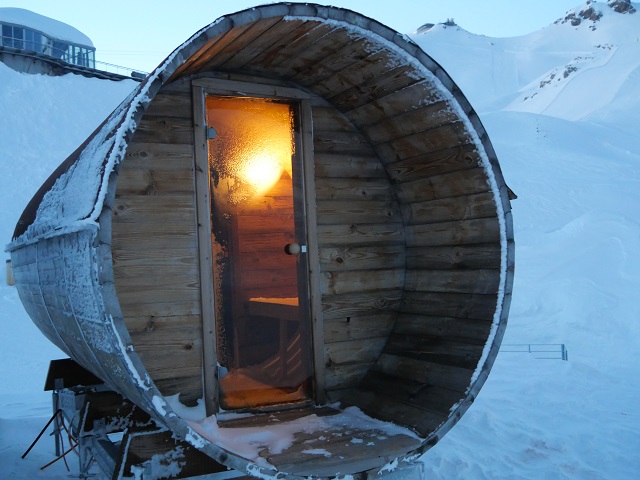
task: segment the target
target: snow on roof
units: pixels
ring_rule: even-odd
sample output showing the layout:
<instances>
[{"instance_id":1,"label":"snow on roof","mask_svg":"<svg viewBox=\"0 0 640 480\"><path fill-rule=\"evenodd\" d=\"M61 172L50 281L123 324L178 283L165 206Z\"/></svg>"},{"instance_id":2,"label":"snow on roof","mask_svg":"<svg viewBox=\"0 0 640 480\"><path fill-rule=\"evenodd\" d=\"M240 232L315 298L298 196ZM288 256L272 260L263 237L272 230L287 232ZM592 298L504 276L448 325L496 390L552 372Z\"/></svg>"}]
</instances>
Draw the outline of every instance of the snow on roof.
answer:
<instances>
[{"instance_id":1,"label":"snow on roof","mask_svg":"<svg viewBox=\"0 0 640 480\"><path fill-rule=\"evenodd\" d=\"M22 8L0 8L0 22L14 24L27 27L45 34L56 39L68 41L75 44L92 47L94 46L91 39L75 28L65 23L36 13Z\"/></svg>"}]
</instances>

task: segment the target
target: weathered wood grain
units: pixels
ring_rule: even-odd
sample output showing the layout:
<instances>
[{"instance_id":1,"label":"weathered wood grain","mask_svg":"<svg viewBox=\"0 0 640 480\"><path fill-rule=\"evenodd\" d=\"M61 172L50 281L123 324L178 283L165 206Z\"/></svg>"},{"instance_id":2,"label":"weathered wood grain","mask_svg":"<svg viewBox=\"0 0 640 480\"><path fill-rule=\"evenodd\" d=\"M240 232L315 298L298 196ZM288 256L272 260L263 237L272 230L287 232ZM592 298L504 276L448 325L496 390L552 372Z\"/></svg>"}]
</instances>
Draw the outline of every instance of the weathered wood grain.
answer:
<instances>
[{"instance_id":1,"label":"weathered wood grain","mask_svg":"<svg viewBox=\"0 0 640 480\"><path fill-rule=\"evenodd\" d=\"M405 87L392 91L387 95L377 98L370 102L345 113L353 122L361 128L378 123L382 121L389 116L394 116L444 100L443 94L433 84L430 80L423 80Z\"/></svg>"},{"instance_id":2,"label":"weathered wood grain","mask_svg":"<svg viewBox=\"0 0 640 480\"><path fill-rule=\"evenodd\" d=\"M357 245L361 246L370 245L390 245L403 243L405 239L405 234L404 225L398 221L398 223L378 224L356 224L318 225L318 240L321 247L330 246L342 246Z\"/></svg>"},{"instance_id":3,"label":"weathered wood grain","mask_svg":"<svg viewBox=\"0 0 640 480\"><path fill-rule=\"evenodd\" d=\"M469 385L474 369L434 363L430 361L383 353L380 357L376 365L376 370L388 375L441 387L460 392L464 392Z\"/></svg>"},{"instance_id":4,"label":"weathered wood grain","mask_svg":"<svg viewBox=\"0 0 640 480\"><path fill-rule=\"evenodd\" d=\"M314 131L314 151L321 153L330 153L365 156L375 156L376 152L367 139L361 134L357 132L343 131Z\"/></svg>"},{"instance_id":5,"label":"weathered wood grain","mask_svg":"<svg viewBox=\"0 0 640 480\"><path fill-rule=\"evenodd\" d=\"M404 245L376 245L367 247L355 246L325 247L321 248L319 254L321 271L367 270L376 269L404 268L405 264L405 249Z\"/></svg>"},{"instance_id":6,"label":"weathered wood grain","mask_svg":"<svg viewBox=\"0 0 640 480\"><path fill-rule=\"evenodd\" d=\"M384 119L377 123L363 128L363 130L371 141L377 143L382 143L391 141L395 139L417 134L444 126L455 122L459 120L459 116L451 108L448 102L444 101L440 101L435 103L429 104L421 108L413 110L393 116L388 114Z\"/></svg>"},{"instance_id":7,"label":"weathered wood grain","mask_svg":"<svg viewBox=\"0 0 640 480\"><path fill-rule=\"evenodd\" d=\"M489 335L491 327L491 320L486 320L482 321L471 319L432 316L417 314L410 314L400 313L394 325L394 333L405 335L428 336L436 337L441 339L455 341L472 345L484 345Z\"/></svg>"},{"instance_id":8,"label":"weathered wood grain","mask_svg":"<svg viewBox=\"0 0 640 480\"><path fill-rule=\"evenodd\" d=\"M397 185L397 189L398 199L404 203L409 203L422 202L437 199L488 192L490 189L484 169L480 168L475 168L435 176L404 183ZM474 196L469 199L469 202L473 201L486 203L491 198ZM495 207L493 213L495 216Z\"/></svg>"},{"instance_id":9,"label":"weathered wood grain","mask_svg":"<svg viewBox=\"0 0 640 480\"><path fill-rule=\"evenodd\" d=\"M324 319L346 318L353 316L362 316L398 310L401 304L403 298L403 294L402 290L395 290L387 289L381 291L357 293L352 293L341 295L324 295L322 299L323 315Z\"/></svg>"},{"instance_id":10,"label":"weathered wood grain","mask_svg":"<svg viewBox=\"0 0 640 480\"><path fill-rule=\"evenodd\" d=\"M402 160L419 156L427 153L440 151L451 148L460 147L472 143L471 138L468 133L465 125L461 122L451 123L415 134L402 137L387 142L375 143L376 150L385 164L395 160ZM375 142L374 138L371 142Z\"/></svg>"},{"instance_id":11,"label":"weathered wood grain","mask_svg":"<svg viewBox=\"0 0 640 480\"><path fill-rule=\"evenodd\" d=\"M402 313L408 313L435 316L453 317L467 319L491 320L496 310L497 295L485 295L461 293L446 293L442 292L438 293L426 292L406 292L404 296L404 301L402 307Z\"/></svg>"},{"instance_id":12,"label":"weathered wood grain","mask_svg":"<svg viewBox=\"0 0 640 480\"><path fill-rule=\"evenodd\" d=\"M336 154L323 154L319 153L314 156L314 161L315 171L318 178L344 178L383 179L388 178L385 168L378 158L374 156L363 156Z\"/></svg>"},{"instance_id":13,"label":"weathered wood grain","mask_svg":"<svg viewBox=\"0 0 640 480\"><path fill-rule=\"evenodd\" d=\"M420 75L414 75L415 70L412 66L406 65L401 65L384 71L375 77L328 98L330 102L342 111L348 111L369 103L377 99L403 88L416 83L421 80Z\"/></svg>"},{"instance_id":14,"label":"weathered wood grain","mask_svg":"<svg viewBox=\"0 0 640 480\"><path fill-rule=\"evenodd\" d=\"M476 345L445 340L438 337L428 336L406 335L393 333L385 347L385 354L400 356L442 365L446 365L469 369L475 369L484 349L484 345Z\"/></svg>"},{"instance_id":15,"label":"weathered wood grain","mask_svg":"<svg viewBox=\"0 0 640 480\"><path fill-rule=\"evenodd\" d=\"M173 118L158 116L144 115L138 125L134 135L134 141L142 143L150 142L157 143L182 144L193 145L193 123L191 118Z\"/></svg>"},{"instance_id":16,"label":"weathered wood grain","mask_svg":"<svg viewBox=\"0 0 640 480\"><path fill-rule=\"evenodd\" d=\"M405 275L404 269L388 269L386 270L339 271L327 271L322 274L320 279L321 285L321 293L324 295L339 295L349 293L367 292L373 290L388 290L402 289L404 285Z\"/></svg>"},{"instance_id":17,"label":"weathered wood grain","mask_svg":"<svg viewBox=\"0 0 640 480\"><path fill-rule=\"evenodd\" d=\"M318 221L318 225L353 225L374 224L395 223L400 221L400 210L397 203L394 199L378 200L326 200L318 197L317 203Z\"/></svg>"},{"instance_id":18,"label":"weathered wood grain","mask_svg":"<svg viewBox=\"0 0 640 480\"><path fill-rule=\"evenodd\" d=\"M124 163L120 174L123 175L122 171L129 168L171 170L179 170L193 171L193 145L189 144L173 144L149 142L141 142L133 141L128 144Z\"/></svg>"},{"instance_id":19,"label":"weathered wood grain","mask_svg":"<svg viewBox=\"0 0 640 480\"><path fill-rule=\"evenodd\" d=\"M343 317L325 320L324 325L324 337L327 344L352 340L362 340L372 338L387 338L396 322L397 314L392 312L384 312L376 315L359 316Z\"/></svg>"},{"instance_id":20,"label":"weathered wood grain","mask_svg":"<svg viewBox=\"0 0 640 480\"><path fill-rule=\"evenodd\" d=\"M446 221L466 220L471 219L486 218L496 216L496 206L494 196L490 191L485 193L471 194L404 204L402 207L403 218L407 224L421 224L436 223Z\"/></svg>"},{"instance_id":21,"label":"weathered wood grain","mask_svg":"<svg viewBox=\"0 0 640 480\"><path fill-rule=\"evenodd\" d=\"M461 293L484 294L497 294L500 278L500 272L498 269L492 270L487 269L477 270L425 270L407 269L404 287L406 291L415 292L440 292Z\"/></svg>"},{"instance_id":22,"label":"weathered wood grain","mask_svg":"<svg viewBox=\"0 0 640 480\"><path fill-rule=\"evenodd\" d=\"M161 90L154 98L145 111L145 115L160 117L172 117L192 119L192 108L190 92L180 92L165 93L167 90Z\"/></svg>"},{"instance_id":23,"label":"weathered wood grain","mask_svg":"<svg viewBox=\"0 0 640 480\"><path fill-rule=\"evenodd\" d=\"M422 247L452 245L462 245L496 243L500 241L500 235L499 224L497 218L486 218L484 219L473 219L461 221L454 221L429 224L408 226L405 230L407 247Z\"/></svg>"},{"instance_id":24,"label":"weathered wood grain","mask_svg":"<svg viewBox=\"0 0 640 480\"><path fill-rule=\"evenodd\" d=\"M316 178L316 196L321 199L326 200L380 200L393 201L393 195L389 181L385 178L375 179L343 178Z\"/></svg>"}]
</instances>

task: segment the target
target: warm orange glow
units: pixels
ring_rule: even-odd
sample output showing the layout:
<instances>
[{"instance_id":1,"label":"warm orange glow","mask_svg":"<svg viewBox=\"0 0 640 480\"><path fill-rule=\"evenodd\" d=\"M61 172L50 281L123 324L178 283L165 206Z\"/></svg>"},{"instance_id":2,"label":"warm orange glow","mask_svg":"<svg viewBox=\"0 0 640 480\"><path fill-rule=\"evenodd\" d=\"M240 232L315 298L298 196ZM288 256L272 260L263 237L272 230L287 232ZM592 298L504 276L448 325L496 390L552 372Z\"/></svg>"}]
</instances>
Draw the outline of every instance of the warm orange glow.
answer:
<instances>
[{"instance_id":1,"label":"warm orange glow","mask_svg":"<svg viewBox=\"0 0 640 480\"><path fill-rule=\"evenodd\" d=\"M255 195L263 195L267 192L277 183L281 176L283 169L279 160L276 155L270 154L263 154L249 159L243 164L242 173L243 179L254 187L255 191Z\"/></svg>"},{"instance_id":2,"label":"warm orange glow","mask_svg":"<svg viewBox=\"0 0 640 480\"><path fill-rule=\"evenodd\" d=\"M249 98L207 97L208 123L218 131L217 137L209 141L210 163L219 175L227 180L226 184L230 186L229 201L236 205L260 195L266 194L277 182L285 170L291 176L291 158L294 152L293 133L293 117L290 105L262 99Z\"/></svg>"}]
</instances>

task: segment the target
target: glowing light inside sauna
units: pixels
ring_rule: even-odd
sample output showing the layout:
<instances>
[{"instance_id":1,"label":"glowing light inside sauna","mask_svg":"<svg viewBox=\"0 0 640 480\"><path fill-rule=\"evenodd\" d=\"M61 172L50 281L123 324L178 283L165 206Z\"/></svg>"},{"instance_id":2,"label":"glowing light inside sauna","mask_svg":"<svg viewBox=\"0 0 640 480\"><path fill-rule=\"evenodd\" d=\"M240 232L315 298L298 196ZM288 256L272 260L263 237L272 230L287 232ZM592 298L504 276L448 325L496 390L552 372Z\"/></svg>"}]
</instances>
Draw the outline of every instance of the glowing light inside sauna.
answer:
<instances>
[{"instance_id":1,"label":"glowing light inside sauna","mask_svg":"<svg viewBox=\"0 0 640 480\"><path fill-rule=\"evenodd\" d=\"M242 171L243 179L254 187L256 195L262 195L271 190L281 177L283 170L281 163L277 156L273 154L263 154L248 159L244 164Z\"/></svg>"},{"instance_id":2,"label":"glowing light inside sauna","mask_svg":"<svg viewBox=\"0 0 640 480\"><path fill-rule=\"evenodd\" d=\"M276 185L285 171L291 178L291 158L294 152L293 131L293 113L290 105L269 100L256 98L207 97L207 124L217 131L217 136L209 141L210 165L220 179L228 188L228 199L231 204L238 205L251 199L265 195Z\"/></svg>"}]
</instances>

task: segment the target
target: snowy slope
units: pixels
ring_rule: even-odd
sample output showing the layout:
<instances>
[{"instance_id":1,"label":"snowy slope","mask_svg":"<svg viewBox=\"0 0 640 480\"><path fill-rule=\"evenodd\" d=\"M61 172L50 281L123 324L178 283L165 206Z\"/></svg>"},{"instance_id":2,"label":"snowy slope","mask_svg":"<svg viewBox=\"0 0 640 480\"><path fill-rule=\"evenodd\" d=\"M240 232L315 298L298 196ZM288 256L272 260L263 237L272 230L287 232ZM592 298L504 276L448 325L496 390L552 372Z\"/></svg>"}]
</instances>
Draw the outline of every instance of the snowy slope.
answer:
<instances>
[{"instance_id":1,"label":"snowy slope","mask_svg":"<svg viewBox=\"0 0 640 480\"><path fill-rule=\"evenodd\" d=\"M460 86L478 111L511 110L549 115L572 120L584 119L588 114L611 103L628 83L628 76L640 76L640 13L630 14L617 13L604 2L591 1L575 8L548 27L524 36L512 38L493 38L473 34L458 26L438 25L425 33L412 37L449 72L460 66L466 67L453 77ZM580 17L579 13L591 9L602 15L598 20L582 20L576 27L566 17ZM639 10L640 4L634 4Z\"/></svg>"},{"instance_id":2,"label":"snowy slope","mask_svg":"<svg viewBox=\"0 0 640 480\"><path fill-rule=\"evenodd\" d=\"M511 313L504 343L565 343L570 361L534 359L523 353L501 353L478 399L458 424L423 458L429 480L571 479L634 480L640 470L640 413L636 404L640 391L640 303L637 298L640 276L640 151L637 132L640 118L640 53L638 46L640 12L630 15L613 12L603 1L590 5L604 13L598 22L558 23L523 37L499 39L473 35L459 28L438 26L413 38L447 70L476 107L495 147L507 182L519 197L513 204L516 244L516 272ZM0 174L1 188L0 233L7 243L22 208L50 171L128 94L133 85L72 76L60 77L23 76L0 66L0 109L17 113L11 122L0 118ZM18 459L49 416L49 397L40 392L49 359L59 355L30 322L12 288L0 284L0 376L7 387L0 394L0 479L67 479L62 462L41 473L37 468L52 459L52 440L46 436L25 462ZM540 86L540 82L574 64L580 67L568 76Z\"/></svg>"}]
</instances>

